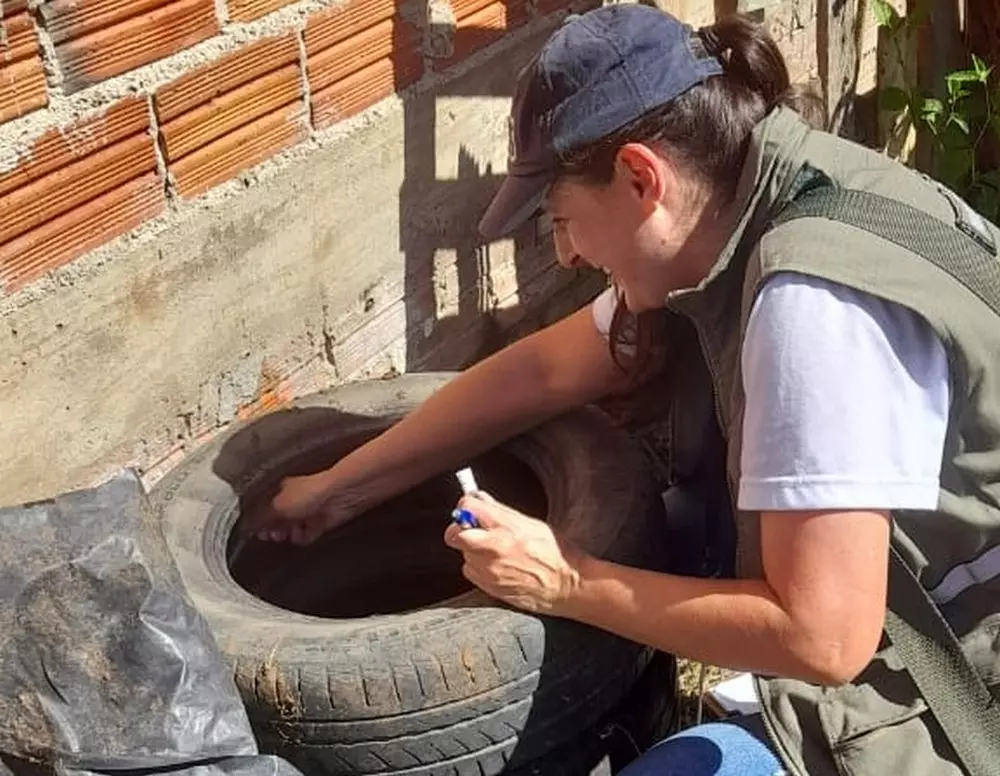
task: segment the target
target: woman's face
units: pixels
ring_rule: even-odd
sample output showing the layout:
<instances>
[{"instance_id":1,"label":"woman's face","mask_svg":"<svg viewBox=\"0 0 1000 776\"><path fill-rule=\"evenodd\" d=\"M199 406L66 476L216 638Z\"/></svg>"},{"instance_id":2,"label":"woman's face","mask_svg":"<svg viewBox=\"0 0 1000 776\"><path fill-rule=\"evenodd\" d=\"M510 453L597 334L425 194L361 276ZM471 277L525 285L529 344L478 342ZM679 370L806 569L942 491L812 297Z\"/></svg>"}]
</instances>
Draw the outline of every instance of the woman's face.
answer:
<instances>
[{"instance_id":1,"label":"woman's face","mask_svg":"<svg viewBox=\"0 0 1000 776\"><path fill-rule=\"evenodd\" d=\"M628 144L619 151L611 181L606 184L596 184L578 179L561 179L553 186L544 205L552 220L556 252L560 264L568 268L584 263L607 273L622 291L629 311L639 312L663 306L667 294L672 290L696 284L699 280L686 258L686 246L705 202L681 177L675 167L649 147L639 144Z\"/></svg>"}]
</instances>

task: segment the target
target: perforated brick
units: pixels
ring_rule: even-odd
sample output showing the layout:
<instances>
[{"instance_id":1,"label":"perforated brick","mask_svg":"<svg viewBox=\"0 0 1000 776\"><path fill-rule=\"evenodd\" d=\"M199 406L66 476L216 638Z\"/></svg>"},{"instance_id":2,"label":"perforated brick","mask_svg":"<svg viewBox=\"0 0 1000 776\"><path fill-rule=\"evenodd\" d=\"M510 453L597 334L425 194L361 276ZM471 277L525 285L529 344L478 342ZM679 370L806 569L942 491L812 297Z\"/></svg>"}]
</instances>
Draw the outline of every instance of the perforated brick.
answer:
<instances>
[{"instance_id":1,"label":"perforated brick","mask_svg":"<svg viewBox=\"0 0 1000 776\"><path fill-rule=\"evenodd\" d=\"M55 50L64 79L63 88L68 92L73 92L179 52L216 34L219 29L213 0L72 0L57 0L43 7L46 28L57 42Z\"/></svg>"},{"instance_id":2,"label":"perforated brick","mask_svg":"<svg viewBox=\"0 0 1000 776\"><path fill-rule=\"evenodd\" d=\"M23 8L18 12L8 2L3 5L3 17L0 21L0 123L20 117L47 105L47 86L37 36L31 18Z\"/></svg>"}]
</instances>

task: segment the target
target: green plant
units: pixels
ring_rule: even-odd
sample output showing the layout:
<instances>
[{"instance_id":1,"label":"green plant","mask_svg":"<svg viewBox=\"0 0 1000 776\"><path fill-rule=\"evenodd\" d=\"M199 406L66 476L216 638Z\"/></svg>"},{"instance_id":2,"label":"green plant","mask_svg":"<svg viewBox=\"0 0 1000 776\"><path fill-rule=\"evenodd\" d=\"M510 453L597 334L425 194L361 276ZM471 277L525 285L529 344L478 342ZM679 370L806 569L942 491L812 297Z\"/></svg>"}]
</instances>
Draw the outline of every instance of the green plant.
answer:
<instances>
[{"instance_id":1,"label":"green plant","mask_svg":"<svg viewBox=\"0 0 1000 776\"><path fill-rule=\"evenodd\" d=\"M898 115L900 122L912 124L918 134L923 133L931 139L934 152L932 166L927 172L963 197L982 214L995 222L1000 221L1000 169L984 169L980 163L984 149L991 137L1000 142L1000 84L994 67L973 54L970 68L950 72L945 77L943 99L922 92L916 84L907 83L903 86L885 86L880 93L880 108ZM872 0L872 7L877 24L886 30L901 71L906 73L905 50L906 42L914 39L914 31L927 20L929 2L925 0L906 16L901 16L887 0Z\"/></svg>"}]
</instances>

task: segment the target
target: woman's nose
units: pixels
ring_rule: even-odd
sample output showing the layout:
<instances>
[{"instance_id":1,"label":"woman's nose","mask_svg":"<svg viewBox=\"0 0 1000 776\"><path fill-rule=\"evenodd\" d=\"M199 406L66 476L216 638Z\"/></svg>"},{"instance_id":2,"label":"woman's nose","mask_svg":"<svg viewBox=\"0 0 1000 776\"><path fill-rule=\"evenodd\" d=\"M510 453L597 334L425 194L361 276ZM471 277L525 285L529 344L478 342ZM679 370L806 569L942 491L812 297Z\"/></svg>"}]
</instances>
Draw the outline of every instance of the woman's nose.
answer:
<instances>
[{"instance_id":1,"label":"woman's nose","mask_svg":"<svg viewBox=\"0 0 1000 776\"><path fill-rule=\"evenodd\" d=\"M568 236L557 234L555 238L556 257L559 264L566 269L571 269L577 266L580 262L581 258Z\"/></svg>"}]
</instances>

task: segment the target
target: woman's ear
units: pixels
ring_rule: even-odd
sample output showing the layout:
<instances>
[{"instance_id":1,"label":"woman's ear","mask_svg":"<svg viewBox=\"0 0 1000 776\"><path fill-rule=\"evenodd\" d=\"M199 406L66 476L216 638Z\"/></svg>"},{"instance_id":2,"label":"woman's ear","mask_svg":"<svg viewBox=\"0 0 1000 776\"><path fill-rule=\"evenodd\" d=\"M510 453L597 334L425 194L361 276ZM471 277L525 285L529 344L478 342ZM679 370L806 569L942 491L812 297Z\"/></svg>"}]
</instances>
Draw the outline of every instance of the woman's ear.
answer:
<instances>
[{"instance_id":1,"label":"woman's ear","mask_svg":"<svg viewBox=\"0 0 1000 776\"><path fill-rule=\"evenodd\" d=\"M619 150L616 157L616 174L621 175L623 181L646 208L661 204L672 182L673 171L669 164L649 146L641 143L626 143Z\"/></svg>"}]
</instances>

